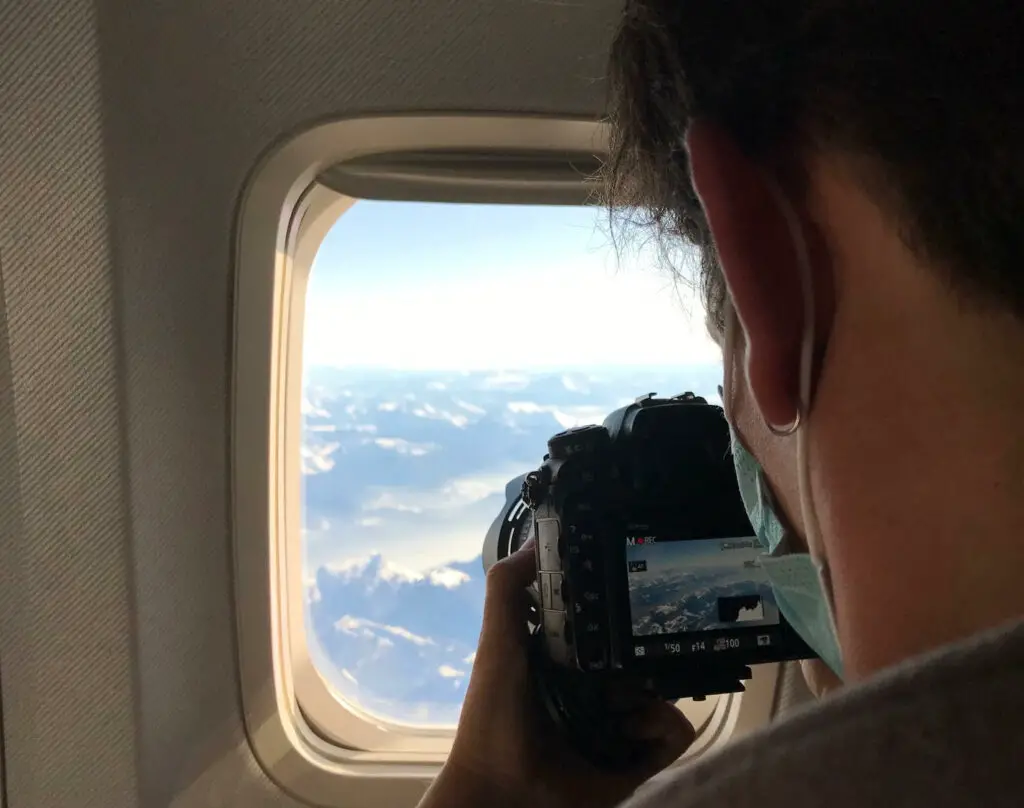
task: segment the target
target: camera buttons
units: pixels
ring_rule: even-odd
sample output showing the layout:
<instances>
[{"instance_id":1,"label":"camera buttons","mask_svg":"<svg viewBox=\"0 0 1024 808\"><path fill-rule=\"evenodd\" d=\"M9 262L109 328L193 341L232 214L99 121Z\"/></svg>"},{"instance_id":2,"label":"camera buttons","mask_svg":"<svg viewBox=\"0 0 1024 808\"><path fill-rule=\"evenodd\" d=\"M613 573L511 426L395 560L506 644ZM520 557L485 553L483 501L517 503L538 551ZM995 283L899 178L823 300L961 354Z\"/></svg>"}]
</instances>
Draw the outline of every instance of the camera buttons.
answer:
<instances>
[{"instance_id":1,"label":"camera buttons","mask_svg":"<svg viewBox=\"0 0 1024 808\"><path fill-rule=\"evenodd\" d=\"M560 556L560 541L559 524L557 518L537 519L537 535L539 559L539 570L545 572L559 572L562 568Z\"/></svg>"},{"instance_id":2,"label":"camera buttons","mask_svg":"<svg viewBox=\"0 0 1024 808\"><path fill-rule=\"evenodd\" d=\"M565 612L545 609L542 617L545 640L549 655L555 662L565 665L571 665L569 628Z\"/></svg>"},{"instance_id":3,"label":"camera buttons","mask_svg":"<svg viewBox=\"0 0 1024 808\"><path fill-rule=\"evenodd\" d=\"M541 573L541 584L542 606L545 609L564 610L565 604L562 590L563 582L563 576L559 573Z\"/></svg>"}]
</instances>

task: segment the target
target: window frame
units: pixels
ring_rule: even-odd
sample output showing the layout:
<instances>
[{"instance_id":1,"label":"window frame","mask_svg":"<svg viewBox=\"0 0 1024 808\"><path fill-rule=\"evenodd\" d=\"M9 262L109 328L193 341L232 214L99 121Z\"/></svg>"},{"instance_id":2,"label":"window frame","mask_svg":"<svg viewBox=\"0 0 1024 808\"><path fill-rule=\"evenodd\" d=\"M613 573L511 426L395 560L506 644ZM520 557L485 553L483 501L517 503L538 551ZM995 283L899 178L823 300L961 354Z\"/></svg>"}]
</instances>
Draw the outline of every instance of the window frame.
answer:
<instances>
[{"instance_id":1,"label":"window frame","mask_svg":"<svg viewBox=\"0 0 1024 808\"><path fill-rule=\"evenodd\" d=\"M280 787L306 802L350 808L415 805L445 760L451 744L452 730L414 729L379 720L340 700L316 669L306 645L301 535L301 472L300 467L303 328L306 286L313 261L327 232L356 201L315 181L332 165L368 155L427 149L471 149L603 152L605 131L593 120L499 115L395 115L330 122L301 133L263 158L250 177L239 206L235 247L236 272L232 404L232 521L238 652L243 712L249 743L262 768ZM758 666L746 693L686 705L685 711L700 732L684 761L727 742L734 734L763 725L770 716L777 673L774 666ZM342 777L361 779L357 789L338 788Z\"/></svg>"}]
</instances>

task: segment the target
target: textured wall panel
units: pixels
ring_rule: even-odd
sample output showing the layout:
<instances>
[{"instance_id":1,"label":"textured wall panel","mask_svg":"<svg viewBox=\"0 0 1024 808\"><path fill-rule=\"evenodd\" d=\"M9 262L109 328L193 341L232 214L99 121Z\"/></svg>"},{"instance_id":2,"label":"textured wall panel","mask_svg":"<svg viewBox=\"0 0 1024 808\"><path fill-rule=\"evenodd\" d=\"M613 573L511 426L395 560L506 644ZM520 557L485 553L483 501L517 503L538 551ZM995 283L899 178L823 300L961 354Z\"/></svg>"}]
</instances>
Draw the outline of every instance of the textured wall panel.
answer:
<instances>
[{"instance_id":1,"label":"textured wall panel","mask_svg":"<svg viewBox=\"0 0 1024 808\"><path fill-rule=\"evenodd\" d=\"M1 657L8 807L131 806L137 804L133 636L118 359L104 186L100 88L93 8L82 0L28 0L0 5L0 243L7 362L2 382L10 399L0 415L4 448L0 487L0 653Z\"/></svg>"}]
</instances>

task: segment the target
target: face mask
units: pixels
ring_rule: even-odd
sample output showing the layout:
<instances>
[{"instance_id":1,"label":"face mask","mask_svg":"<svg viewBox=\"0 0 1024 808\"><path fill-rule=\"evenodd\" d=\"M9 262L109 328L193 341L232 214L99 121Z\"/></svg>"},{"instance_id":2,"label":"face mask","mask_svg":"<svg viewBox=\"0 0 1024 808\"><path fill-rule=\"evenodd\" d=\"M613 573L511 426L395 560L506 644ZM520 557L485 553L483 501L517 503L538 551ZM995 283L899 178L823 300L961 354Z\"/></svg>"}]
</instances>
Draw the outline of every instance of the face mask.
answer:
<instances>
[{"instance_id":1,"label":"face mask","mask_svg":"<svg viewBox=\"0 0 1024 808\"><path fill-rule=\"evenodd\" d=\"M792 426L781 432L771 427L772 431L782 435L796 433L801 507L810 552L793 551L793 537L783 524L773 505L774 500L760 464L743 445L730 421L733 459L741 498L755 534L769 550L761 559L761 566L770 582L779 610L796 632L839 678L843 675L842 658L835 626L833 600L827 564L824 557L810 490L806 429L801 429L803 416L808 412L814 342L813 299L810 268L802 233L788 202L780 196L796 248L803 278L805 322L801 353L799 410ZM729 306L725 347L726 379L732 379L731 367L738 319L730 304Z\"/></svg>"},{"instance_id":2,"label":"face mask","mask_svg":"<svg viewBox=\"0 0 1024 808\"><path fill-rule=\"evenodd\" d=\"M742 500L755 534L769 550L759 561L768 578L779 610L797 633L841 679L843 674L841 655L831 611L831 601L826 584L827 568L815 561L808 552L786 552L790 537L772 506L771 494L758 461L745 449L731 428L733 459Z\"/></svg>"}]
</instances>

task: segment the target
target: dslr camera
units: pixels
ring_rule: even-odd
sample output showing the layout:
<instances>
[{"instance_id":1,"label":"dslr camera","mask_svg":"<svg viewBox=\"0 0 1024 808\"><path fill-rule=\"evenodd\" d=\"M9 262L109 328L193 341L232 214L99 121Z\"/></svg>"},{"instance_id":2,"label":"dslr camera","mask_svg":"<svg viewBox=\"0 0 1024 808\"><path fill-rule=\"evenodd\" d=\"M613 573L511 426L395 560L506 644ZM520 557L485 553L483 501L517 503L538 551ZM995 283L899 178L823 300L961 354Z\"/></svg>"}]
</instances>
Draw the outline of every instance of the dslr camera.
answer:
<instances>
[{"instance_id":1,"label":"dslr camera","mask_svg":"<svg viewBox=\"0 0 1024 808\"><path fill-rule=\"evenodd\" d=\"M660 399L652 393L610 414L602 424L572 428L550 437L541 467L509 482L505 504L487 533L483 554L485 570L534 537L538 573L530 592L531 664L537 691L548 714L596 764L626 763L636 749L619 731L618 722L630 708L630 695L675 700L742 691L752 665L816 656L782 617L759 559L768 550L754 534L740 498L731 455L729 429L722 409L691 393Z\"/></svg>"}]
</instances>

